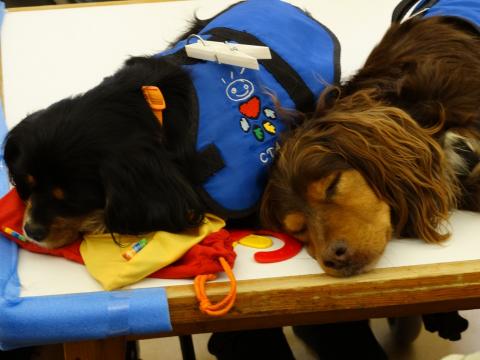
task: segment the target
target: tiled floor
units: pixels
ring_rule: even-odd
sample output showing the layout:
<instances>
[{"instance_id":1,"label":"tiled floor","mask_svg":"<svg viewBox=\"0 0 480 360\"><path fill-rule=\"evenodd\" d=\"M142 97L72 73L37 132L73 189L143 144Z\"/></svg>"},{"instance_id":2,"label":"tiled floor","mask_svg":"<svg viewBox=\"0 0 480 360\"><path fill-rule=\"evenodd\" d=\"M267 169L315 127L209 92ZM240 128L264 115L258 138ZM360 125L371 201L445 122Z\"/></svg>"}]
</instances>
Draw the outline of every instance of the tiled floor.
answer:
<instances>
[{"instance_id":1,"label":"tiled floor","mask_svg":"<svg viewBox=\"0 0 480 360\"><path fill-rule=\"evenodd\" d=\"M480 310L462 311L462 315L469 320L469 329L462 335L462 339L457 342L451 342L440 338L437 334L433 334L423 330L415 342L410 346L400 347L394 344L386 319L376 319L371 322L376 336L387 352L391 360L437 360L449 354L456 353L461 353L466 354L480 351ZM158 359L177 360L182 360L178 338L173 337L161 339L145 340L140 342L141 360L154 360ZM314 360L316 358L292 332L290 328L286 328L285 333L297 360ZM205 349L210 334L201 334L193 336L196 355L198 360L212 360L216 359Z\"/></svg>"}]
</instances>

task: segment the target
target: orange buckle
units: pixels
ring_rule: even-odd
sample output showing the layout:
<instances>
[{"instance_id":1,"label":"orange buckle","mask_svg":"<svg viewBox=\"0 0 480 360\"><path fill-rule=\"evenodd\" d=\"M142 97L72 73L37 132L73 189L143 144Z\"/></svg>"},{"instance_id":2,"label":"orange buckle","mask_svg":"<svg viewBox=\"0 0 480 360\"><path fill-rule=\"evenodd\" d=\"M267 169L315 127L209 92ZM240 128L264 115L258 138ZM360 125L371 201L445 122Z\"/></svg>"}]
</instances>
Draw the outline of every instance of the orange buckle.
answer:
<instances>
[{"instance_id":1,"label":"orange buckle","mask_svg":"<svg viewBox=\"0 0 480 360\"><path fill-rule=\"evenodd\" d=\"M160 123L163 127L163 110L166 109L166 105L165 100L162 93L158 87L154 86L142 86L142 91L145 98L150 107Z\"/></svg>"}]
</instances>

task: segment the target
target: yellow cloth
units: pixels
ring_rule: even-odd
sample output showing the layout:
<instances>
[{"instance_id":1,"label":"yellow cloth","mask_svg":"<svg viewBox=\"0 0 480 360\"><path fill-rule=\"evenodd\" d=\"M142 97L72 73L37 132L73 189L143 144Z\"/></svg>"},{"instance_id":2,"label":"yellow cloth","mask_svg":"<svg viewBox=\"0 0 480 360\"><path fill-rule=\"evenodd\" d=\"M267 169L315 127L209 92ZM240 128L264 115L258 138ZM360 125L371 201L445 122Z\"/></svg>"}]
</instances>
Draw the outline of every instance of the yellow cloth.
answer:
<instances>
[{"instance_id":1,"label":"yellow cloth","mask_svg":"<svg viewBox=\"0 0 480 360\"><path fill-rule=\"evenodd\" d=\"M136 236L116 235L117 241L127 246L121 247L115 243L109 234L94 235L86 236L80 247L80 251L88 271L106 290L113 290L136 282L146 277L152 273L174 262L180 258L193 246L200 242L208 235L219 230L225 226L225 222L220 218L213 215L207 214L202 224L196 228L189 229L181 233L175 234L162 231L150 233L143 236ZM148 244L131 259L127 261L122 255L133 244L143 238L147 238Z\"/></svg>"}]
</instances>

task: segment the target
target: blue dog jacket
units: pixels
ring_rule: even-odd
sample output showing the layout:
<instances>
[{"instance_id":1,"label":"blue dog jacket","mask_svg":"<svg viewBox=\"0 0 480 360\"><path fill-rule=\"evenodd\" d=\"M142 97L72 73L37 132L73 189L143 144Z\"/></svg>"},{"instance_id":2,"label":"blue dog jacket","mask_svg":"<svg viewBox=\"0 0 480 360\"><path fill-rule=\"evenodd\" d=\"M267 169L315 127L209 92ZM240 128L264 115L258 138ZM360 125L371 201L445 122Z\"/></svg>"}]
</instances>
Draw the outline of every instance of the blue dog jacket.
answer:
<instances>
[{"instance_id":1,"label":"blue dog jacket","mask_svg":"<svg viewBox=\"0 0 480 360\"><path fill-rule=\"evenodd\" d=\"M279 0L250 0L232 6L212 19L197 35L206 40L255 45L268 46L272 54L272 60L259 60L260 71L186 58L184 46L200 40L195 38L185 39L157 56L174 57L190 75L197 95L198 125L196 146L201 159L205 159L208 169L199 182L200 191L211 208L218 214L231 217L245 216L255 209L265 186L267 169L273 158L279 133L285 129L275 109L272 94L283 107L308 112L313 110L316 100L326 85L339 81L339 44L335 36L324 26L296 7Z\"/></svg>"},{"instance_id":2,"label":"blue dog jacket","mask_svg":"<svg viewBox=\"0 0 480 360\"><path fill-rule=\"evenodd\" d=\"M417 15L425 17L438 16L443 16L461 18L470 24L479 31L480 17L480 2L477 0L423 0L416 5L412 12L412 15L419 14ZM403 19L408 12L419 0L403 0L395 9L392 16L392 21L398 21Z\"/></svg>"}]
</instances>

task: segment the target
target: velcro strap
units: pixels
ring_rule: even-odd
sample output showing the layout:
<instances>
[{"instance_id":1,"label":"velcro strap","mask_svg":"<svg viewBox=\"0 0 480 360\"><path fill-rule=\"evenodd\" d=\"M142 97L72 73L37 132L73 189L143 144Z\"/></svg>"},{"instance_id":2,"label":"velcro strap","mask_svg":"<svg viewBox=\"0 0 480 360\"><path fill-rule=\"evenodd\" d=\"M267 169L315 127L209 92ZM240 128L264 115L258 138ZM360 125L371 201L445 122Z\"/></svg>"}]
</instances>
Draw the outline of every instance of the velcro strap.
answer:
<instances>
[{"instance_id":1,"label":"velcro strap","mask_svg":"<svg viewBox=\"0 0 480 360\"><path fill-rule=\"evenodd\" d=\"M200 184L203 183L210 177L220 170L226 166L224 162L221 153L215 144L210 144L197 153L198 159L192 164L196 182Z\"/></svg>"}]
</instances>

